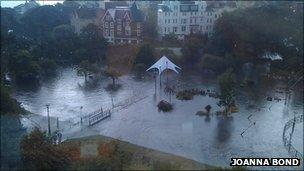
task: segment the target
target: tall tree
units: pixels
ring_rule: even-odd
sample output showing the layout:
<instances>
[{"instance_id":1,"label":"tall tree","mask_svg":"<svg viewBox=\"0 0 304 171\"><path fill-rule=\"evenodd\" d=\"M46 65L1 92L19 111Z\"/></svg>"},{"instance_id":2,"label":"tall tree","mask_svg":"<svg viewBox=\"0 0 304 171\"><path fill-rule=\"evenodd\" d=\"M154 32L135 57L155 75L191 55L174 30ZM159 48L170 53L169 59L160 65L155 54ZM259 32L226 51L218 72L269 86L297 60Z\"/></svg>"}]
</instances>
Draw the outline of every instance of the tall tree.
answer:
<instances>
[{"instance_id":1,"label":"tall tree","mask_svg":"<svg viewBox=\"0 0 304 171\"><path fill-rule=\"evenodd\" d=\"M154 61L154 48L149 44L143 44L140 48L136 56L135 62L136 64L140 64L140 63L145 65L147 66L151 65Z\"/></svg>"},{"instance_id":2,"label":"tall tree","mask_svg":"<svg viewBox=\"0 0 304 171\"><path fill-rule=\"evenodd\" d=\"M18 51L16 55L15 55L9 59L9 71L14 75L17 80L27 81L31 80L36 79L39 74L40 67L36 61L33 61L33 57L32 56L28 51L24 50L19 50L21 51Z\"/></svg>"},{"instance_id":3,"label":"tall tree","mask_svg":"<svg viewBox=\"0 0 304 171\"><path fill-rule=\"evenodd\" d=\"M70 161L69 162L69 157L66 152L62 150L56 145L52 144L52 143L47 136L45 132L41 132L38 128L36 128L29 134L24 136L24 137L21 142L21 149L22 159L26 170L60 170L67 169L68 166Z\"/></svg>"},{"instance_id":4,"label":"tall tree","mask_svg":"<svg viewBox=\"0 0 304 171\"><path fill-rule=\"evenodd\" d=\"M100 30L97 26L93 24L90 24L83 28L81 34L80 33L81 42L82 42L81 46L86 49L86 50L82 57L89 60L90 63L100 62L105 59L105 58L107 43L106 41L101 34Z\"/></svg>"}]
</instances>

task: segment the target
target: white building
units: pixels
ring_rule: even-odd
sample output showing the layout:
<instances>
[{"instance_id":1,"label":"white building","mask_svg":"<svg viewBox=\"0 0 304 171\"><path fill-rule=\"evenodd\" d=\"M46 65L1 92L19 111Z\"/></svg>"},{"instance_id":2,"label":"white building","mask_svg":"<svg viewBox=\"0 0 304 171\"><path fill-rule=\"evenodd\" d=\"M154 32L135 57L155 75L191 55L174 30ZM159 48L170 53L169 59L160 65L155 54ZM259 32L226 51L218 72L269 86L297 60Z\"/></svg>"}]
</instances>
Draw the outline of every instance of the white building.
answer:
<instances>
[{"instance_id":1,"label":"white building","mask_svg":"<svg viewBox=\"0 0 304 171\"><path fill-rule=\"evenodd\" d=\"M235 9L235 5L230 2L226 1L183 1L163 1L163 3L159 4L158 15L158 32L161 37L173 33L178 36L179 39L183 39L185 35L192 33L206 33L209 35L211 35L213 31L213 27L214 23L221 15L223 11L227 11Z\"/></svg>"}]
</instances>

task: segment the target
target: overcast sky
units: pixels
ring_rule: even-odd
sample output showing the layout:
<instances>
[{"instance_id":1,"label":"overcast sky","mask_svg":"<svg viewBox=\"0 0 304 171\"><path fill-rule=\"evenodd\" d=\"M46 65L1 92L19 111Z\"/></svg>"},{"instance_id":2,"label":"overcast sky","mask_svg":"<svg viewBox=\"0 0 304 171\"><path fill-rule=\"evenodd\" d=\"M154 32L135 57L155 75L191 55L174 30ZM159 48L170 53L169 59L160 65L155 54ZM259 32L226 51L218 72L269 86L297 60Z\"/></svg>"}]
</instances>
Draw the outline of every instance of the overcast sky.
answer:
<instances>
[{"instance_id":1,"label":"overcast sky","mask_svg":"<svg viewBox=\"0 0 304 171\"><path fill-rule=\"evenodd\" d=\"M23 1L24 0L14 1L3 1L1 0L0 3L1 3L1 7L14 7L20 4L26 3L25 2L25 0ZM44 1L35 1L42 5L51 5L55 4L59 2L60 3L64 2L62 1L46 0Z\"/></svg>"}]
</instances>

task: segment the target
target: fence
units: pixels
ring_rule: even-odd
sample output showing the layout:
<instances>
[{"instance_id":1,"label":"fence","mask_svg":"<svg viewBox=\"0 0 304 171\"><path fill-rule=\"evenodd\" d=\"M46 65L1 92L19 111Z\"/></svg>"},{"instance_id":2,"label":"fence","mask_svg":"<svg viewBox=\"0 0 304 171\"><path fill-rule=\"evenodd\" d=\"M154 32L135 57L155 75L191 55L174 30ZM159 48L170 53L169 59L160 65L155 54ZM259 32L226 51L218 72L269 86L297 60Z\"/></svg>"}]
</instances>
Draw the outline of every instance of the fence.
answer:
<instances>
[{"instance_id":1,"label":"fence","mask_svg":"<svg viewBox=\"0 0 304 171\"><path fill-rule=\"evenodd\" d=\"M111 112L110 110L102 111L101 109L100 113L96 113L95 115L89 117L89 126L91 126L110 116L111 116Z\"/></svg>"},{"instance_id":2,"label":"fence","mask_svg":"<svg viewBox=\"0 0 304 171\"><path fill-rule=\"evenodd\" d=\"M294 130L295 125L299 123L303 122L303 115L299 115L301 116L297 116L287 122L284 127L283 134L283 142L285 147L288 151L290 155L294 157L301 158L303 159L303 154L294 148L291 142L291 136ZM288 135L290 136L289 139L287 134L286 136L286 131L291 127L292 127L291 133Z\"/></svg>"}]
</instances>

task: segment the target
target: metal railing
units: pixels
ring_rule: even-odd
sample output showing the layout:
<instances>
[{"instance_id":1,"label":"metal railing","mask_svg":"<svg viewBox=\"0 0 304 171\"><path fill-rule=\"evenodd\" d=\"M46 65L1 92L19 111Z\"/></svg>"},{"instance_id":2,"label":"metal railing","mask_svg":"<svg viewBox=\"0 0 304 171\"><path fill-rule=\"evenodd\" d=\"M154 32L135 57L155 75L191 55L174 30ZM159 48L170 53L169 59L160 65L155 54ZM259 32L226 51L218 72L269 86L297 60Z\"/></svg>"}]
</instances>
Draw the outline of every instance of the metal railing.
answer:
<instances>
[{"instance_id":1,"label":"metal railing","mask_svg":"<svg viewBox=\"0 0 304 171\"><path fill-rule=\"evenodd\" d=\"M95 115L89 117L89 126L91 126L97 123L106 118L111 116L111 111L109 110L104 111L100 110L100 113L96 113Z\"/></svg>"},{"instance_id":2,"label":"metal railing","mask_svg":"<svg viewBox=\"0 0 304 171\"><path fill-rule=\"evenodd\" d=\"M291 141L291 137L293 133L295 125L299 123L303 122L303 115L299 115L290 120L285 124L283 132L283 143L285 147L288 151L291 156L298 158L304 158L302 153L295 149ZM290 127L292 128L291 132L288 138L288 134L286 134L286 132Z\"/></svg>"}]
</instances>

